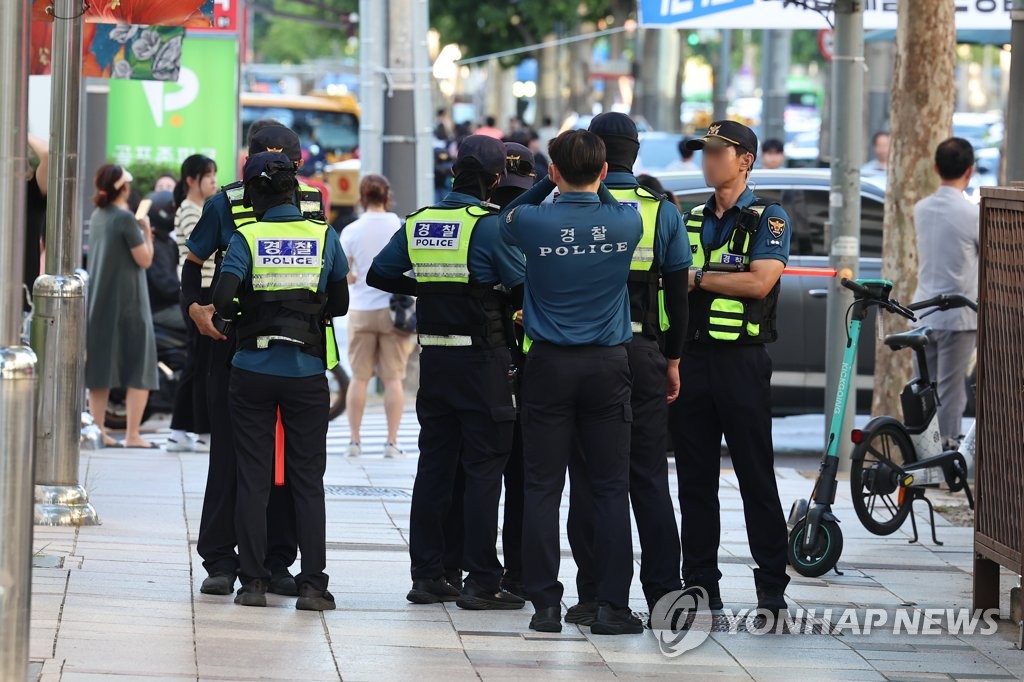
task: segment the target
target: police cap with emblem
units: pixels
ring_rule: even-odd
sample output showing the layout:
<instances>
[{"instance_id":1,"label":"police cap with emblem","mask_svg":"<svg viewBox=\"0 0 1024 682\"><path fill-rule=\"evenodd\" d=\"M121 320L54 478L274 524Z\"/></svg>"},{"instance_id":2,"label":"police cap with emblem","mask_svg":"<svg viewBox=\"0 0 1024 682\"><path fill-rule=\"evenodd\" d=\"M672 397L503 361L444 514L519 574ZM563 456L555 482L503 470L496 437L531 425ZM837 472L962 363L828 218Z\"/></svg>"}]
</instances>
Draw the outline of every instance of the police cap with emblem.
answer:
<instances>
[{"instance_id":1,"label":"police cap with emblem","mask_svg":"<svg viewBox=\"0 0 1024 682\"><path fill-rule=\"evenodd\" d=\"M275 152L282 153L293 162L299 162L302 158L301 143L297 134L285 126L277 125L259 129L252 137L249 146L249 156L263 152Z\"/></svg>"},{"instance_id":2,"label":"police cap with emblem","mask_svg":"<svg viewBox=\"0 0 1024 682\"><path fill-rule=\"evenodd\" d=\"M528 148L518 143L506 142L504 144L506 151L505 173L498 187L516 187L529 190L533 186L536 176L534 169L534 156Z\"/></svg>"},{"instance_id":3,"label":"police cap with emblem","mask_svg":"<svg viewBox=\"0 0 1024 682\"><path fill-rule=\"evenodd\" d=\"M756 157L758 148L758 140L756 134L748 127L731 119L712 122L703 138L687 140L686 148L690 150L700 150L706 147L715 147L736 146L744 152L749 152Z\"/></svg>"}]
</instances>

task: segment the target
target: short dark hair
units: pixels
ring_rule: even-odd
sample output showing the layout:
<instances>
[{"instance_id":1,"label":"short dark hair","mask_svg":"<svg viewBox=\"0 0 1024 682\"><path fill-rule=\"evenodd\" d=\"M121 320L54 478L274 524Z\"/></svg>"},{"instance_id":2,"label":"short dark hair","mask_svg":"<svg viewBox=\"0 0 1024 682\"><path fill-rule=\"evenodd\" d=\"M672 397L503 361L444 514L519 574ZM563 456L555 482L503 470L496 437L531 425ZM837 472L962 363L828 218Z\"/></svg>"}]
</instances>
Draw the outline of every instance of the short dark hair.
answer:
<instances>
[{"instance_id":1,"label":"short dark hair","mask_svg":"<svg viewBox=\"0 0 1024 682\"><path fill-rule=\"evenodd\" d=\"M683 137L678 144L678 150L680 155L683 160L688 160L692 158L694 154L693 150L688 148L687 145L691 138Z\"/></svg>"},{"instance_id":2,"label":"short dark hair","mask_svg":"<svg viewBox=\"0 0 1024 682\"><path fill-rule=\"evenodd\" d=\"M493 116L488 116L485 118L485 122L486 126L490 127L494 127L496 124L496 118Z\"/></svg>"},{"instance_id":3,"label":"short dark hair","mask_svg":"<svg viewBox=\"0 0 1024 682\"><path fill-rule=\"evenodd\" d=\"M600 177L606 158L606 145L600 137L587 130L567 130L551 140L548 148L550 159L566 182L574 186L580 186L592 183Z\"/></svg>"},{"instance_id":4,"label":"short dark hair","mask_svg":"<svg viewBox=\"0 0 1024 682\"><path fill-rule=\"evenodd\" d=\"M975 157L973 148L970 142L965 139L957 137L952 137L938 144L935 154L935 164L941 178L945 180L955 180L962 177L975 163Z\"/></svg>"},{"instance_id":5,"label":"short dark hair","mask_svg":"<svg viewBox=\"0 0 1024 682\"><path fill-rule=\"evenodd\" d=\"M544 116L542 121L542 125L545 126L549 126L553 125L552 117L548 116Z\"/></svg>"},{"instance_id":6,"label":"short dark hair","mask_svg":"<svg viewBox=\"0 0 1024 682\"><path fill-rule=\"evenodd\" d=\"M762 144L761 149L761 153L784 153L784 145L782 141L776 138L768 138Z\"/></svg>"},{"instance_id":7,"label":"short dark hair","mask_svg":"<svg viewBox=\"0 0 1024 682\"><path fill-rule=\"evenodd\" d=\"M872 146L874 146L882 136L889 137L890 133L887 131L878 131L873 134L872 139Z\"/></svg>"}]
</instances>

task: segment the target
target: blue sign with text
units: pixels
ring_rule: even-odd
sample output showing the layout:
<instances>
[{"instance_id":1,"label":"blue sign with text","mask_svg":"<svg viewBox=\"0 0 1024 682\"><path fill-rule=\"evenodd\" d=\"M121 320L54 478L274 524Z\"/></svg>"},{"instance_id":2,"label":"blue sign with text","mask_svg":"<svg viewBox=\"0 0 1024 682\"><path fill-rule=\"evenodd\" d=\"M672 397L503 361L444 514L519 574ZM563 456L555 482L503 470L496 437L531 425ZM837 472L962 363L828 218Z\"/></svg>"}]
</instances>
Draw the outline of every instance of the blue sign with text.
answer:
<instances>
[{"instance_id":1,"label":"blue sign with text","mask_svg":"<svg viewBox=\"0 0 1024 682\"><path fill-rule=\"evenodd\" d=\"M639 0L639 22L641 26L673 25L686 20L753 5L756 0Z\"/></svg>"}]
</instances>

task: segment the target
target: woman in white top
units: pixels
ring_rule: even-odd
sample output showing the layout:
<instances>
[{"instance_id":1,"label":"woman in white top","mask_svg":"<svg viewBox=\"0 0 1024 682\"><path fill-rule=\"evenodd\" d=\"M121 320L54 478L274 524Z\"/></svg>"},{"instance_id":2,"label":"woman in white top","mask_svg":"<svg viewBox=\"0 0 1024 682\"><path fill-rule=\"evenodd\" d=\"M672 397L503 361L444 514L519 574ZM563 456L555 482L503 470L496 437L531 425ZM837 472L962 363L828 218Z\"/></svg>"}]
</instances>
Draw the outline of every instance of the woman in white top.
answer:
<instances>
[{"instance_id":1,"label":"woman in white top","mask_svg":"<svg viewBox=\"0 0 1024 682\"><path fill-rule=\"evenodd\" d=\"M373 260L403 224L398 216L388 210L393 202L388 180L381 175L368 175L360 181L360 204L363 210L361 217L343 229L340 238L343 249L348 258L350 270L348 277L350 297L348 320L349 345L348 352L353 375L346 395L346 407L351 434L348 456L357 458L362 452L360 430L369 381L375 373L383 381L388 434L384 457L399 457L403 454L396 441L404 404L403 383L412 342L409 336L395 329L390 312L390 294L368 286L365 279Z\"/></svg>"},{"instance_id":2,"label":"woman in white top","mask_svg":"<svg viewBox=\"0 0 1024 682\"><path fill-rule=\"evenodd\" d=\"M188 359L182 371L176 395L171 424L171 431L165 449L170 452L208 452L210 430L206 396L206 375L211 339L198 333L194 324L188 315L184 314L188 337ZM211 158L201 155L191 155L181 165L181 176L174 190L176 208L174 230L179 250L179 268L189 252L185 244L199 220L205 201L217 191L216 164ZM212 258L202 268L202 303L212 302L211 287L215 266Z\"/></svg>"}]
</instances>

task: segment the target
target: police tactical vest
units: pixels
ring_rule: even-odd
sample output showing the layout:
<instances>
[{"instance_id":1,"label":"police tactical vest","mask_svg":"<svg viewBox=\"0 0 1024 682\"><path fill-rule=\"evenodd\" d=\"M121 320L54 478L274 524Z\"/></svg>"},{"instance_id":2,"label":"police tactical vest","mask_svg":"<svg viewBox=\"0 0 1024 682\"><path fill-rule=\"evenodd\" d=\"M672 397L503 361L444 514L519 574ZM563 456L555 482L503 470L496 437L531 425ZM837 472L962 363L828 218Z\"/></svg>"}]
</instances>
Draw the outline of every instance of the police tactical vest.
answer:
<instances>
[{"instance_id":1,"label":"police tactical vest","mask_svg":"<svg viewBox=\"0 0 1024 682\"><path fill-rule=\"evenodd\" d=\"M464 206L453 208L427 207L410 215L406 220L408 252L417 282L417 326L420 344L424 346L480 346L490 348L502 346L505 342L504 312L506 303L504 294L492 287L470 284L469 257L471 241L479 218L494 214L483 206Z\"/></svg>"},{"instance_id":2,"label":"police tactical vest","mask_svg":"<svg viewBox=\"0 0 1024 682\"><path fill-rule=\"evenodd\" d=\"M296 345L304 352L324 359L329 370L337 364L337 351L332 327L325 327L323 320L326 309L326 295L318 292L324 260L328 227L325 223L308 220L297 220L288 222L256 222L247 224L237 230L248 244L252 265L252 275L242 286L239 297L241 313L237 326L238 347L254 350L263 350L276 343Z\"/></svg>"},{"instance_id":3,"label":"police tactical vest","mask_svg":"<svg viewBox=\"0 0 1024 682\"><path fill-rule=\"evenodd\" d=\"M244 187L242 182L237 181L223 187L222 190L228 200L233 219L236 229L248 224L256 222L256 215L252 207L244 205ZM326 221L326 211L322 201L322 195L317 189L299 182L296 192L296 204L305 219L317 221Z\"/></svg>"},{"instance_id":4,"label":"police tactical vest","mask_svg":"<svg viewBox=\"0 0 1024 682\"><path fill-rule=\"evenodd\" d=\"M763 299L749 299L716 294L703 289L694 289L689 296L689 323L687 339L691 341L719 341L752 344L776 341L776 309L780 285L777 281L770 293ZM685 223L693 257L693 266L705 270L714 269L741 272L749 270L753 242L765 210L770 204L757 198L749 207L743 209L722 246L715 248L703 242L704 205L697 205L687 214Z\"/></svg>"},{"instance_id":5,"label":"police tactical vest","mask_svg":"<svg viewBox=\"0 0 1024 682\"><path fill-rule=\"evenodd\" d=\"M656 262L655 253L657 218L662 199L645 187L639 186L631 188L609 188L610 193L622 204L632 207L640 213L643 227L642 238L633 253L628 280L628 288L632 329L634 333L639 333L656 338L669 327L664 307L664 293L661 285L660 264Z\"/></svg>"}]
</instances>

